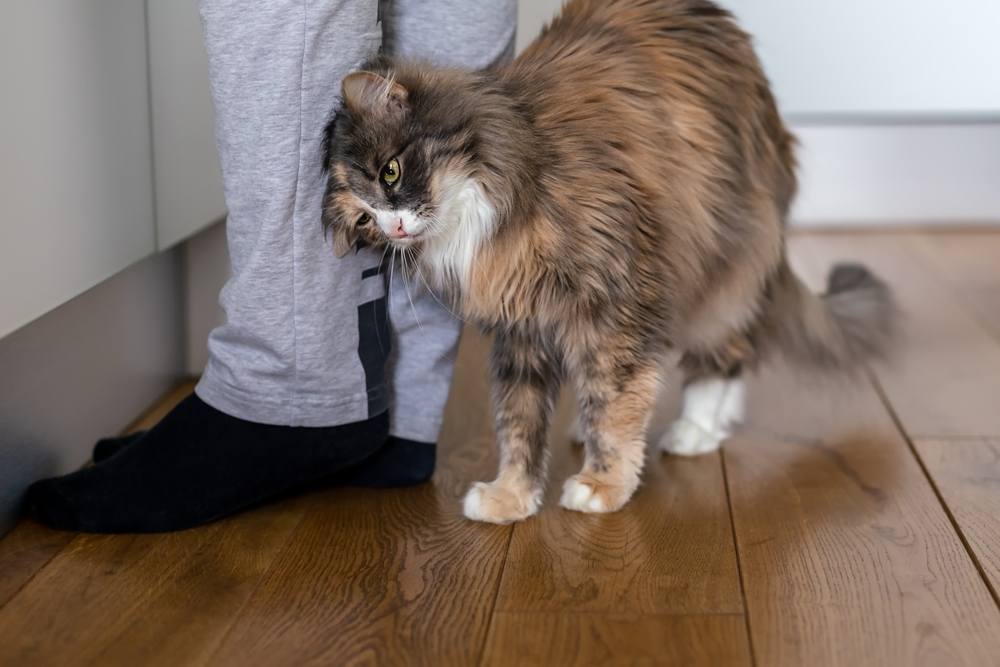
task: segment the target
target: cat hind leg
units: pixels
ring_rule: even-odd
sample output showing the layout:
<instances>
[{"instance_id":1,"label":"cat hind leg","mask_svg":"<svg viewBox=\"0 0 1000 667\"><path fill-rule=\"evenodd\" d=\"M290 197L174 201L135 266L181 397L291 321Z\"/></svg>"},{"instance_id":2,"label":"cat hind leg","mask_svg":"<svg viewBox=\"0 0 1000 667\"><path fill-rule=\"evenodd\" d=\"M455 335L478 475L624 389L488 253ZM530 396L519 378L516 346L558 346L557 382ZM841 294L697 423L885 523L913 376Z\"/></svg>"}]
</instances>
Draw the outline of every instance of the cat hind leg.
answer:
<instances>
[{"instance_id":1,"label":"cat hind leg","mask_svg":"<svg viewBox=\"0 0 1000 667\"><path fill-rule=\"evenodd\" d=\"M659 446L662 451L681 456L696 456L716 451L725 439L731 436L735 427L743 421L745 416L746 388L740 361L724 355L701 356L688 353L680 364L685 370L685 381L682 400L682 413L661 438Z\"/></svg>"}]
</instances>

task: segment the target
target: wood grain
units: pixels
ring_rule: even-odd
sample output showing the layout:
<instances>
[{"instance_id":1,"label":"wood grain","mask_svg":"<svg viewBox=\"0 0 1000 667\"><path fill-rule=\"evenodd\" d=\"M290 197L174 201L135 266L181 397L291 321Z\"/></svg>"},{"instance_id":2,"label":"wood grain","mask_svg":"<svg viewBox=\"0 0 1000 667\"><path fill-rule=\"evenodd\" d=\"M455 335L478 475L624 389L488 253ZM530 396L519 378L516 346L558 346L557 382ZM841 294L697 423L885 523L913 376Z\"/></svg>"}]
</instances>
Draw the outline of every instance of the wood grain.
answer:
<instances>
[{"instance_id":1,"label":"wood grain","mask_svg":"<svg viewBox=\"0 0 1000 667\"><path fill-rule=\"evenodd\" d=\"M1000 652L1000 613L925 476L874 389L865 380L811 380L801 374L771 370L752 380L748 425L727 446L724 454L755 655L761 665L828 665L989 664ZM797 264L814 284L824 277L829 258L802 253ZM877 237L865 237L864 257L877 271L892 262L872 249L892 250ZM918 319L911 326L916 340L932 340ZM840 245L822 238L822 251L836 253Z\"/></svg>"},{"instance_id":2,"label":"wood grain","mask_svg":"<svg viewBox=\"0 0 1000 667\"><path fill-rule=\"evenodd\" d=\"M475 524L462 518L460 500L470 482L495 470L483 361L486 342L471 332L465 336L440 448L442 459L432 485L387 491L335 490L315 498L279 568L275 567L241 613L241 619L212 660L212 664L390 664L473 665L481 655L510 536L510 527Z\"/></svg>"},{"instance_id":3,"label":"wood grain","mask_svg":"<svg viewBox=\"0 0 1000 667\"><path fill-rule=\"evenodd\" d=\"M700 615L696 616L632 614L620 615L548 612L497 612L493 631L482 664L503 667L511 665L527 666L538 665L663 665L725 667L751 664L742 615Z\"/></svg>"},{"instance_id":4,"label":"wood grain","mask_svg":"<svg viewBox=\"0 0 1000 667\"><path fill-rule=\"evenodd\" d=\"M951 289L952 294L992 331L995 337L1000 338L1000 235L995 232L972 232L963 234L912 234L908 242L935 271Z\"/></svg>"},{"instance_id":5,"label":"wood grain","mask_svg":"<svg viewBox=\"0 0 1000 667\"><path fill-rule=\"evenodd\" d=\"M726 447L725 458L755 657L763 665L833 665L990 664L1000 652L1000 613L920 468L871 387L862 382L849 387L827 387L770 372L750 384L750 423Z\"/></svg>"},{"instance_id":6,"label":"wood grain","mask_svg":"<svg viewBox=\"0 0 1000 667\"><path fill-rule=\"evenodd\" d=\"M0 608L4 605L43 567L74 539L75 534L51 530L25 518L11 532L0 540ZM193 389L194 381L187 381L170 391L144 414L127 427L124 433L151 428L178 402Z\"/></svg>"},{"instance_id":7,"label":"wood grain","mask_svg":"<svg viewBox=\"0 0 1000 667\"><path fill-rule=\"evenodd\" d=\"M495 470L483 337L467 333L461 350L434 482L418 488L391 490L331 489L286 500L197 530L154 536L70 536L25 521L0 543L0 664L497 664L638 664L723 665L825 665L996 664L1000 649L1000 611L995 599L1000 573L1000 441L999 437L1000 343L993 310L1000 294L1000 234L936 235L911 234L811 235L793 241L796 264L818 286L833 259L862 259L894 284L909 315L896 366L874 368L882 394L868 382L818 381L778 369L768 370L750 383L750 421L719 455L692 460L663 459L651 451L644 484L631 505L613 516L582 516L556 505L562 480L578 468L581 457L564 436L571 403L564 396L555 425L553 474L541 516L512 528L473 524L461 517L460 499L471 481L491 478ZM131 428L147 428L192 388L187 384ZM651 441L676 412L676 387L671 387L658 414ZM910 447L882 400L887 399L906 432L918 436ZM947 512L914 454L914 448L947 506Z\"/></svg>"},{"instance_id":8,"label":"wood grain","mask_svg":"<svg viewBox=\"0 0 1000 667\"><path fill-rule=\"evenodd\" d=\"M741 613L743 609L725 489L718 454L694 459L669 458L650 446L642 485L625 510L610 515L588 515L562 509L558 504L563 481L582 467L582 448L570 445L566 437L570 397L564 396L553 431L553 461L545 504L537 518L515 525L510 552L510 561L499 590L498 609L505 611L580 611L626 613ZM671 390L658 408L667 418L676 414L676 390Z\"/></svg>"},{"instance_id":9,"label":"wood grain","mask_svg":"<svg viewBox=\"0 0 1000 667\"><path fill-rule=\"evenodd\" d=\"M60 551L74 538L72 534L50 530L32 521L22 520L13 530L0 540L0 609Z\"/></svg>"},{"instance_id":10,"label":"wood grain","mask_svg":"<svg viewBox=\"0 0 1000 667\"><path fill-rule=\"evenodd\" d=\"M890 234L869 234L861 241L846 235L816 235L797 238L793 246L803 262L812 266L810 273L813 286L821 286L828 266L839 260L862 261L893 286L905 316L903 335L893 364L875 366L877 378L910 437L938 438L1000 435L1000 411L997 407L1000 390L1000 346L989 330L968 311L921 252L915 250L913 236Z\"/></svg>"},{"instance_id":11,"label":"wood grain","mask_svg":"<svg viewBox=\"0 0 1000 667\"><path fill-rule=\"evenodd\" d=\"M293 501L279 504L198 529L163 535L81 535L59 554L0 611L0 663L45 665L82 663L172 665L201 663L233 622L236 614L289 538L302 516L302 505Z\"/></svg>"},{"instance_id":12,"label":"wood grain","mask_svg":"<svg viewBox=\"0 0 1000 667\"><path fill-rule=\"evenodd\" d=\"M982 571L989 583L995 599L1000 599L1000 439L974 439L957 441L917 440L915 446L971 548Z\"/></svg>"},{"instance_id":13,"label":"wood grain","mask_svg":"<svg viewBox=\"0 0 1000 667\"><path fill-rule=\"evenodd\" d=\"M1000 439L974 438L967 440L915 440L914 445L964 536L996 599L1000 590L1000 445ZM979 232L959 235L913 234L908 239L909 245L950 290L951 295L969 311L992 335L996 348L1000 350L1000 234ZM962 395L994 391L991 379L984 374L970 381ZM995 412L1000 401L994 393L989 411Z\"/></svg>"}]
</instances>

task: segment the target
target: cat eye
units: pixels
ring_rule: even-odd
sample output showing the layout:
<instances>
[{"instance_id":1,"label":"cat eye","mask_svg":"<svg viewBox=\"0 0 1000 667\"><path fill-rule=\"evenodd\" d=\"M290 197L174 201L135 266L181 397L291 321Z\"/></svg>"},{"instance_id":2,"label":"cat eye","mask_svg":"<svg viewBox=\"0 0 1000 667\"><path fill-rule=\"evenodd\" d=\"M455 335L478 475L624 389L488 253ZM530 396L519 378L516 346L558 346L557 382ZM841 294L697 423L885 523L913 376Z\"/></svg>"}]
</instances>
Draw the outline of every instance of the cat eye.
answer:
<instances>
[{"instance_id":1,"label":"cat eye","mask_svg":"<svg viewBox=\"0 0 1000 667\"><path fill-rule=\"evenodd\" d=\"M380 176L383 182L388 185L392 185L398 181L400 177L400 167L397 159L393 158L382 168Z\"/></svg>"},{"instance_id":2,"label":"cat eye","mask_svg":"<svg viewBox=\"0 0 1000 667\"><path fill-rule=\"evenodd\" d=\"M356 224L357 227L361 227L367 225L371 221L371 217L368 213L363 214L357 219Z\"/></svg>"}]
</instances>

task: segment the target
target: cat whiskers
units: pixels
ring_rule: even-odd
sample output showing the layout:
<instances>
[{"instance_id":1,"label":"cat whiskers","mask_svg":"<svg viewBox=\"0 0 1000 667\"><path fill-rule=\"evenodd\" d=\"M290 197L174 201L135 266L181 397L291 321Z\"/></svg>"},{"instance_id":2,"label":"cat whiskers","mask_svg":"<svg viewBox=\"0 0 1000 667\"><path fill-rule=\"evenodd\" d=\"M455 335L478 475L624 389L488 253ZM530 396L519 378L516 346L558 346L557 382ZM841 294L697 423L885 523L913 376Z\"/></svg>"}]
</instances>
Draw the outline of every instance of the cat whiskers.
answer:
<instances>
[{"instance_id":1,"label":"cat whiskers","mask_svg":"<svg viewBox=\"0 0 1000 667\"><path fill-rule=\"evenodd\" d=\"M416 274L423 284L425 289L436 302L450 314L457 319L466 324L470 324L467 320L457 313L449 306L442 302L428 283L420 270L419 262L414 262L414 269Z\"/></svg>"},{"instance_id":2,"label":"cat whiskers","mask_svg":"<svg viewBox=\"0 0 1000 667\"><path fill-rule=\"evenodd\" d=\"M406 263L407 252L408 248L402 248L400 252L400 257L404 275L403 276L403 287L409 301L414 318L418 326L422 331L422 325L417 314L414 303L410 294L408 287L407 273L409 273Z\"/></svg>"}]
</instances>

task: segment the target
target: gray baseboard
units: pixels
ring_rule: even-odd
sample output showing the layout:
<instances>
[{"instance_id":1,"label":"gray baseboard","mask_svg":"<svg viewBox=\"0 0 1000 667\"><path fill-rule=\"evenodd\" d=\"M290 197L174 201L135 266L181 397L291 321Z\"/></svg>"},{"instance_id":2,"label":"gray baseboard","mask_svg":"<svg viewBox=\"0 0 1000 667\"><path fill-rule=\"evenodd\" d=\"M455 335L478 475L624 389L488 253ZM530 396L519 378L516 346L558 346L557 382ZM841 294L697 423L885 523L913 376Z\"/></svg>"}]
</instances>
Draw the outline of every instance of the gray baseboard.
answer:
<instances>
[{"instance_id":1,"label":"gray baseboard","mask_svg":"<svg viewBox=\"0 0 1000 667\"><path fill-rule=\"evenodd\" d=\"M184 371L184 325L180 249L147 258L0 340L0 536L10 528L18 516L25 488L36 479L72 471L87 462L95 439L120 431L175 383Z\"/></svg>"}]
</instances>

